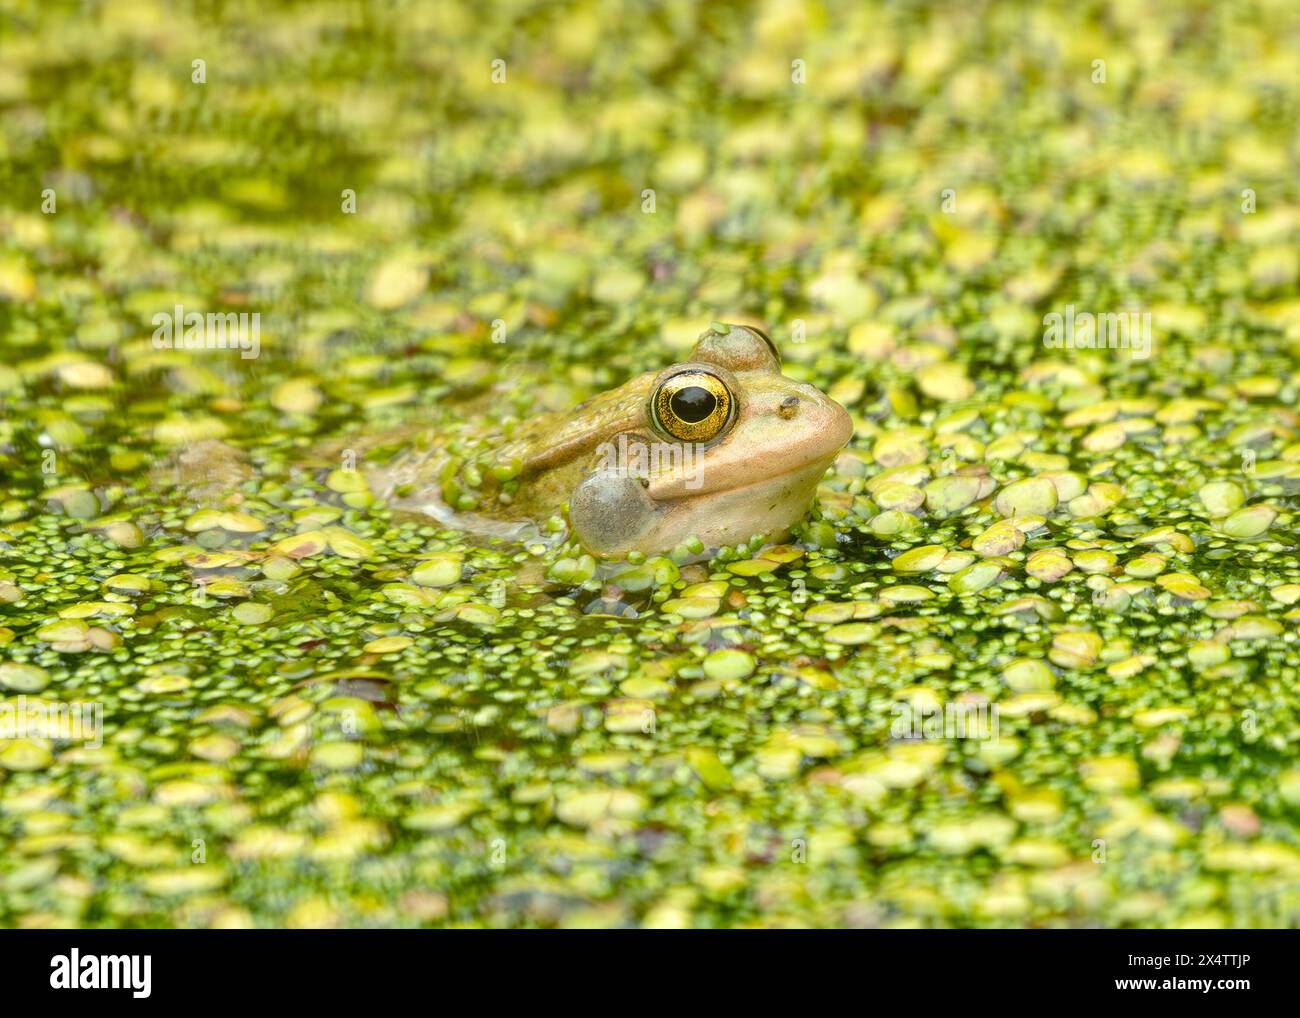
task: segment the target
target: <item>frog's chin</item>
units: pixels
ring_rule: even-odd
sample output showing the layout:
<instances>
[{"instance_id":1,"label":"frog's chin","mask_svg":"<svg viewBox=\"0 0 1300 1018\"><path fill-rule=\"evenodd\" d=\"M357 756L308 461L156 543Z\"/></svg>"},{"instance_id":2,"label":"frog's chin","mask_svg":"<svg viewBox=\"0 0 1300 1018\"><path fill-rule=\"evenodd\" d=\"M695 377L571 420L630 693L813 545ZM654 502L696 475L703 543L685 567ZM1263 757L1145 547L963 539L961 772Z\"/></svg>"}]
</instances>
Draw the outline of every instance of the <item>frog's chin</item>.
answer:
<instances>
[{"instance_id":1,"label":"frog's chin","mask_svg":"<svg viewBox=\"0 0 1300 1018\"><path fill-rule=\"evenodd\" d=\"M781 536L806 515L816 492L817 486L830 464L830 459L809 463L789 471L754 480L742 486L678 500L665 507L666 529L674 538L669 545L674 547L683 540L695 537L711 548L742 544L755 535Z\"/></svg>"},{"instance_id":2,"label":"frog's chin","mask_svg":"<svg viewBox=\"0 0 1300 1018\"><path fill-rule=\"evenodd\" d=\"M642 500L638 513L621 513L625 519L638 523L614 537L610 532L621 528L604 526L595 529L604 530L605 540L589 546L595 554L612 558L636 551L651 554L664 554L695 537L710 549L747 543L754 535L781 536L806 515L818 484L832 460L828 459L808 463L789 471L754 480L742 486L656 502L629 484L627 498ZM621 515L620 506L610 506L611 517ZM582 526L577 527L580 540L584 538Z\"/></svg>"}]
</instances>

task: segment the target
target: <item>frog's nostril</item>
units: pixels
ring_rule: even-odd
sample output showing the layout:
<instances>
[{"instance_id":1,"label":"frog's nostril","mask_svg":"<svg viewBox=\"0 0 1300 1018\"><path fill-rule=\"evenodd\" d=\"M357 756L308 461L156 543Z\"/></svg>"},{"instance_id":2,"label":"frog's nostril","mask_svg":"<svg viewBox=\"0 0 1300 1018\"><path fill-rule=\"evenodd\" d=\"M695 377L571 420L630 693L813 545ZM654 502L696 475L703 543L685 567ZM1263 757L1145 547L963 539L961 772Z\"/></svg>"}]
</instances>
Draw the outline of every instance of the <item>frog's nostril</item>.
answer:
<instances>
[{"instance_id":1,"label":"frog's nostril","mask_svg":"<svg viewBox=\"0 0 1300 1018\"><path fill-rule=\"evenodd\" d=\"M790 419L797 415L800 402L799 397L791 395L785 398L780 404L778 408L778 415L783 419Z\"/></svg>"}]
</instances>

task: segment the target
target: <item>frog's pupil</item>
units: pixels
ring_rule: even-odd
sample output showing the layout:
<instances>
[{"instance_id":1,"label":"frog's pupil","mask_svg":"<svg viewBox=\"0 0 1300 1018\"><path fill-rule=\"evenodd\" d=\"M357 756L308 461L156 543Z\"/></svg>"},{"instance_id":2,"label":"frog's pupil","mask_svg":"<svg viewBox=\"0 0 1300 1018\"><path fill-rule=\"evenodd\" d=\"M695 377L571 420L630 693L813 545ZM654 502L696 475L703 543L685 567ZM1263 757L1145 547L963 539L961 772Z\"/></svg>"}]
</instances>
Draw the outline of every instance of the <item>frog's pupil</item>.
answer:
<instances>
[{"instance_id":1,"label":"frog's pupil","mask_svg":"<svg viewBox=\"0 0 1300 1018\"><path fill-rule=\"evenodd\" d=\"M698 423L709 417L716 410L717 398L705 388L698 386L686 386L672 395L670 403L673 413L682 421L692 424Z\"/></svg>"}]
</instances>

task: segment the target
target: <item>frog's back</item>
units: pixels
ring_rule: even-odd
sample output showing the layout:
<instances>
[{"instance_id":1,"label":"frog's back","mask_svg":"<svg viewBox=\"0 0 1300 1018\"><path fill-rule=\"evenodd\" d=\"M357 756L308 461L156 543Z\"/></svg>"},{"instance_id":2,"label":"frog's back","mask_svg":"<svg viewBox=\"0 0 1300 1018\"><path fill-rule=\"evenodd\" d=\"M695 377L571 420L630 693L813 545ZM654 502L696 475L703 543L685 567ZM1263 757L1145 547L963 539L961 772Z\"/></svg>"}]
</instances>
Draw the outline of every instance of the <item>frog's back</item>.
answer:
<instances>
[{"instance_id":1,"label":"frog's back","mask_svg":"<svg viewBox=\"0 0 1300 1018\"><path fill-rule=\"evenodd\" d=\"M568 410L542 413L507 425L462 424L452 428L404 427L351 444L375 494L402 508L411 508L441 516L444 510L506 519L543 518L559 512L578 483L599 456L601 447L644 423L646 401L655 373L649 372ZM396 454L376 462L374 453L397 446Z\"/></svg>"}]
</instances>

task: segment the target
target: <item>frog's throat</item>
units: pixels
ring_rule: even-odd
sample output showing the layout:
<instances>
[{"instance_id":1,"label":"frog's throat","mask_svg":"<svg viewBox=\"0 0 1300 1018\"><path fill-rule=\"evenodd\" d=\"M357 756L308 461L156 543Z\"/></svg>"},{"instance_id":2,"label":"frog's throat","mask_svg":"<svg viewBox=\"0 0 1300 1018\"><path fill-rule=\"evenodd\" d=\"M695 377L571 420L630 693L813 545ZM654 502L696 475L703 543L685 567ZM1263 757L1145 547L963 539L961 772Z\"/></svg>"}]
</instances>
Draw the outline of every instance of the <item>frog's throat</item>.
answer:
<instances>
[{"instance_id":1,"label":"frog's throat","mask_svg":"<svg viewBox=\"0 0 1300 1018\"><path fill-rule=\"evenodd\" d=\"M572 493L569 506L569 521L575 535L588 551L599 556L614 556L636 547L657 527L662 510L648 496L644 482L637 477L605 470L598 470L588 475Z\"/></svg>"}]
</instances>

